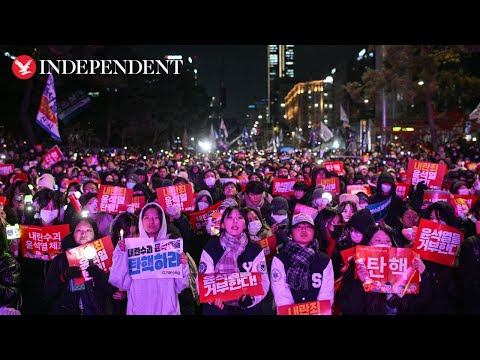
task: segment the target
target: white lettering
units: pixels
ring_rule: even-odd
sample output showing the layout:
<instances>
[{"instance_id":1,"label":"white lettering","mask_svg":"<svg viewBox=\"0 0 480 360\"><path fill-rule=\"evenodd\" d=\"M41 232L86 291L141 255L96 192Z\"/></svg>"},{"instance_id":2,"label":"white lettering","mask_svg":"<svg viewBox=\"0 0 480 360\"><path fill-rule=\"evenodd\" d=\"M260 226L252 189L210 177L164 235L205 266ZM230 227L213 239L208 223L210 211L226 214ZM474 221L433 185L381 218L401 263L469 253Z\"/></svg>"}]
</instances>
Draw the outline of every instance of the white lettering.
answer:
<instances>
[{"instance_id":1,"label":"white lettering","mask_svg":"<svg viewBox=\"0 0 480 360\"><path fill-rule=\"evenodd\" d=\"M320 288L322 283L322 274L318 273L313 273L312 276L312 286L315 288Z\"/></svg>"}]
</instances>

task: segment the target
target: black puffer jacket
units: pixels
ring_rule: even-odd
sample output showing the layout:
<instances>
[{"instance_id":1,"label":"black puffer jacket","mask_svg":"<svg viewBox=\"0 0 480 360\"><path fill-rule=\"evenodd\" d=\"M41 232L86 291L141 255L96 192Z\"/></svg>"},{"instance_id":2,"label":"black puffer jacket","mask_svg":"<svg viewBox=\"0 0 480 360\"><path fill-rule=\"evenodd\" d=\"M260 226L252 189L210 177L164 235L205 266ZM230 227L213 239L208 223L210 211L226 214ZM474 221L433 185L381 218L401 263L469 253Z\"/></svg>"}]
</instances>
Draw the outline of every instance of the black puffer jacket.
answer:
<instances>
[{"instance_id":1,"label":"black puffer jacket","mask_svg":"<svg viewBox=\"0 0 480 360\"><path fill-rule=\"evenodd\" d=\"M118 290L108 282L108 275L104 273L104 278L97 281L93 284L92 280L85 283L88 289L92 289L92 291L82 290L72 291L73 280L66 282L62 281L61 274L67 270L69 266L65 250L78 246L75 242L71 233L62 240L62 253L58 255L53 259L45 280L44 293L46 298L49 303L49 314L58 315L79 315L83 313L80 308L79 304L80 298L85 303L93 303L97 306L90 312L86 312L86 314L107 315L112 313L112 307L111 296Z\"/></svg>"},{"instance_id":2,"label":"black puffer jacket","mask_svg":"<svg viewBox=\"0 0 480 360\"><path fill-rule=\"evenodd\" d=\"M394 227L401 226L399 219L399 215L402 209L405 205L405 203L400 197L396 195L396 189L395 180L392 175L392 174L386 171L381 174L378 179L377 186L377 191L374 196L372 195L370 199L370 204L374 204L378 203L387 199L391 196L392 198L388 213L384 220L387 225ZM388 195L382 195L381 185L387 183L392 186Z\"/></svg>"},{"instance_id":3,"label":"black puffer jacket","mask_svg":"<svg viewBox=\"0 0 480 360\"><path fill-rule=\"evenodd\" d=\"M20 285L20 266L17 260L6 253L0 256L0 306L12 307L18 309L20 305L21 301L21 296L19 287Z\"/></svg>"}]
</instances>

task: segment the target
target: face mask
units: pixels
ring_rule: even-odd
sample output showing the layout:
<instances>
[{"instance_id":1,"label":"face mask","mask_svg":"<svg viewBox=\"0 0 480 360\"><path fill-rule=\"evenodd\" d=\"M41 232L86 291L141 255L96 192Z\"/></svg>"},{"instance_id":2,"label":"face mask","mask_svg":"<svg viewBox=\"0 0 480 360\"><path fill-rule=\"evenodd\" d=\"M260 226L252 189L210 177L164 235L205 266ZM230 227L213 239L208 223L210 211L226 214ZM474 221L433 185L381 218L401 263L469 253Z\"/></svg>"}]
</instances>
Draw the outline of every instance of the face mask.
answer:
<instances>
[{"instance_id":1,"label":"face mask","mask_svg":"<svg viewBox=\"0 0 480 360\"><path fill-rule=\"evenodd\" d=\"M469 195L469 189L459 189L458 192L459 195Z\"/></svg>"},{"instance_id":2,"label":"face mask","mask_svg":"<svg viewBox=\"0 0 480 360\"><path fill-rule=\"evenodd\" d=\"M102 171L102 167L97 167L95 168L97 172L101 172Z\"/></svg>"},{"instance_id":3,"label":"face mask","mask_svg":"<svg viewBox=\"0 0 480 360\"><path fill-rule=\"evenodd\" d=\"M381 184L381 189L383 193L389 193L392 187L392 185L390 184L385 183Z\"/></svg>"},{"instance_id":4,"label":"face mask","mask_svg":"<svg viewBox=\"0 0 480 360\"><path fill-rule=\"evenodd\" d=\"M40 212L40 216L42 220L46 223L51 223L57 218L58 214L58 210L41 210Z\"/></svg>"},{"instance_id":5,"label":"face mask","mask_svg":"<svg viewBox=\"0 0 480 360\"><path fill-rule=\"evenodd\" d=\"M207 178L204 180L206 184L206 185L210 187L214 185L216 181L215 178L210 177L208 178Z\"/></svg>"},{"instance_id":6,"label":"face mask","mask_svg":"<svg viewBox=\"0 0 480 360\"><path fill-rule=\"evenodd\" d=\"M343 233L343 229L342 225L333 225L334 229L333 232L331 232L332 237L335 239L339 239L342 233Z\"/></svg>"},{"instance_id":7,"label":"face mask","mask_svg":"<svg viewBox=\"0 0 480 360\"><path fill-rule=\"evenodd\" d=\"M133 189L133 187L137 184L134 182L128 182L127 181L126 186L128 189Z\"/></svg>"},{"instance_id":8,"label":"face mask","mask_svg":"<svg viewBox=\"0 0 480 360\"><path fill-rule=\"evenodd\" d=\"M286 220L288 216L286 215L277 215L273 214L271 215L273 219L274 219L276 223L281 223L285 220Z\"/></svg>"},{"instance_id":9,"label":"face mask","mask_svg":"<svg viewBox=\"0 0 480 360\"><path fill-rule=\"evenodd\" d=\"M28 172L30 168L29 166L23 166L23 170L24 172Z\"/></svg>"},{"instance_id":10,"label":"face mask","mask_svg":"<svg viewBox=\"0 0 480 360\"><path fill-rule=\"evenodd\" d=\"M209 204L202 201L197 203L198 208L200 211L205 209L209 207Z\"/></svg>"},{"instance_id":11,"label":"face mask","mask_svg":"<svg viewBox=\"0 0 480 360\"><path fill-rule=\"evenodd\" d=\"M251 221L248 225L248 229L250 234L253 235L257 235L260 230L262 227L262 225L261 221L257 220L253 220L255 221Z\"/></svg>"}]
</instances>

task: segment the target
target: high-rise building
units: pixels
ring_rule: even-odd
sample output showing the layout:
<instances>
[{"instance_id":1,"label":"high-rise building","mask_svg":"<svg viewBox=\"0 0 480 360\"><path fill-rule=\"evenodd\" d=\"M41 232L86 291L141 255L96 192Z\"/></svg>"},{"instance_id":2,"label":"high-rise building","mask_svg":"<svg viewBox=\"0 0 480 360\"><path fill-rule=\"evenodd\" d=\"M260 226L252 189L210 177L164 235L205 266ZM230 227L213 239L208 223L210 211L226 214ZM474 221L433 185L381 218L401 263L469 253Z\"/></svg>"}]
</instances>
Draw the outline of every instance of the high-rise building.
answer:
<instances>
[{"instance_id":1,"label":"high-rise building","mask_svg":"<svg viewBox=\"0 0 480 360\"><path fill-rule=\"evenodd\" d=\"M294 70L295 61L294 52L294 45L268 45L268 70L268 105L266 123L275 125L282 121L283 121L283 113L281 105L283 103L283 99L295 83L294 78L295 73Z\"/></svg>"},{"instance_id":2,"label":"high-rise building","mask_svg":"<svg viewBox=\"0 0 480 360\"><path fill-rule=\"evenodd\" d=\"M294 140L293 142L308 142L312 131L316 130L318 132L321 127L320 123L323 122L327 127L331 127L333 123L333 99L333 84L320 79L315 81L297 83L290 91L284 99L284 104L285 118Z\"/></svg>"}]
</instances>

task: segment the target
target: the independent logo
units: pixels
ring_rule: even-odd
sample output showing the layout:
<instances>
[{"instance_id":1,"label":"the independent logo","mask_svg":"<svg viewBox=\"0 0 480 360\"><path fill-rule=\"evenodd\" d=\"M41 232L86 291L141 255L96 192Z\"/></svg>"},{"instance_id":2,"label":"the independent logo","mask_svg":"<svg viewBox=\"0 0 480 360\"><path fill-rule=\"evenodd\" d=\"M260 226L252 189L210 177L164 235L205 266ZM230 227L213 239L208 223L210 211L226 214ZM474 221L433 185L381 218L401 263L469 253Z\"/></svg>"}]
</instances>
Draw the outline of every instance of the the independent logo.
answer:
<instances>
[{"instance_id":1,"label":"the independent logo","mask_svg":"<svg viewBox=\"0 0 480 360\"><path fill-rule=\"evenodd\" d=\"M34 60L30 56L26 55L21 55L14 60L12 64L12 71L16 77L22 80L26 80L30 78L35 74L36 70L36 64Z\"/></svg>"}]
</instances>

